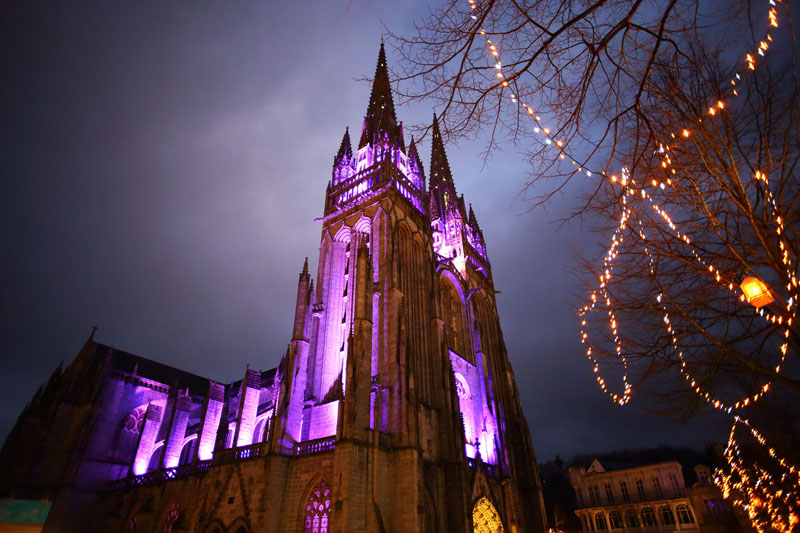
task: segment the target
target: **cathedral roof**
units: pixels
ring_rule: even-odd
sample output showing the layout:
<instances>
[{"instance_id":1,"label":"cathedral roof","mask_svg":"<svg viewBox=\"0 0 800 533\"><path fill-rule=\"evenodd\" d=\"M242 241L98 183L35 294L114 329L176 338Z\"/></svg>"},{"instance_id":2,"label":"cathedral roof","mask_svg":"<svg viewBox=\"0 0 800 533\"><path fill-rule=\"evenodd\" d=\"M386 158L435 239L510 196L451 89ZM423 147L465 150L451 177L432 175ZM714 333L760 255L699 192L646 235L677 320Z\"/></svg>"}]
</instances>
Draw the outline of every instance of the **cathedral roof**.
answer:
<instances>
[{"instance_id":1,"label":"cathedral roof","mask_svg":"<svg viewBox=\"0 0 800 533\"><path fill-rule=\"evenodd\" d=\"M114 370L128 374L133 374L181 390L189 388L189 394L203 396L208 393L210 380L204 377L143 357L132 354L100 343L95 343L94 358L99 361L107 355L111 355L111 365ZM276 368L261 372L263 386L271 385ZM241 379L234 383L234 390L238 389Z\"/></svg>"},{"instance_id":2,"label":"cathedral roof","mask_svg":"<svg viewBox=\"0 0 800 533\"><path fill-rule=\"evenodd\" d=\"M384 45L381 43L373 84L367 111L362 128L361 137L359 143L359 149L371 143L387 140L405 151L405 146L402 131L402 125L397 123L389 78Z\"/></svg>"}]
</instances>

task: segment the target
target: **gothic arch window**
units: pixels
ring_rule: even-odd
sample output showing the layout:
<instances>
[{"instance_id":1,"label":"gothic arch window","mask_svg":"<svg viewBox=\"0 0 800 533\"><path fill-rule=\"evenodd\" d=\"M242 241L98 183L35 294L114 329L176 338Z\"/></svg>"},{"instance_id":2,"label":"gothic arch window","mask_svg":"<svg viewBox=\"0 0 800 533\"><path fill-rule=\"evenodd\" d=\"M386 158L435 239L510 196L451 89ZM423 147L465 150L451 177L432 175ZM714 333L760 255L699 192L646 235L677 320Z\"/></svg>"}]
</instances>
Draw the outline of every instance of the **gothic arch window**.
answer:
<instances>
[{"instance_id":1,"label":"gothic arch window","mask_svg":"<svg viewBox=\"0 0 800 533\"><path fill-rule=\"evenodd\" d=\"M137 442L143 426L145 417L146 406L140 406L124 416L119 425L111 451L113 458L125 460L132 458L135 451Z\"/></svg>"},{"instance_id":2,"label":"gothic arch window","mask_svg":"<svg viewBox=\"0 0 800 533\"><path fill-rule=\"evenodd\" d=\"M123 533L134 533L137 529L138 515L140 507L137 505L134 509L129 515L129 517L123 529Z\"/></svg>"},{"instance_id":3,"label":"gothic arch window","mask_svg":"<svg viewBox=\"0 0 800 533\"><path fill-rule=\"evenodd\" d=\"M495 507L486 497L481 497L476 503L473 509L473 529L474 533L504 533L504 528L499 515Z\"/></svg>"},{"instance_id":4,"label":"gothic arch window","mask_svg":"<svg viewBox=\"0 0 800 533\"><path fill-rule=\"evenodd\" d=\"M327 482L321 480L312 490L304 509L303 533L328 533L329 518L331 510L331 489Z\"/></svg>"},{"instance_id":5,"label":"gothic arch window","mask_svg":"<svg viewBox=\"0 0 800 533\"><path fill-rule=\"evenodd\" d=\"M464 378L462 374L455 372L455 379L456 391L459 398L466 400L471 399L470 390L465 378Z\"/></svg>"},{"instance_id":6,"label":"gothic arch window","mask_svg":"<svg viewBox=\"0 0 800 533\"><path fill-rule=\"evenodd\" d=\"M454 352L471 362L471 354L467 347L465 340L466 328L466 322L464 312L464 306L457 290L449 280L442 278L440 283L442 303L442 313L445 324L447 347Z\"/></svg>"},{"instance_id":7,"label":"gothic arch window","mask_svg":"<svg viewBox=\"0 0 800 533\"><path fill-rule=\"evenodd\" d=\"M217 518L212 523L212 524L207 527L206 532L207 533L222 533L224 532L224 528Z\"/></svg>"},{"instance_id":8,"label":"gothic arch window","mask_svg":"<svg viewBox=\"0 0 800 533\"><path fill-rule=\"evenodd\" d=\"M180 510L179 505L176 501L168 507L164 517L163 524L161 529L162 533L171 533L175 524L180 516Z\"/></svg>"}]
</instances>

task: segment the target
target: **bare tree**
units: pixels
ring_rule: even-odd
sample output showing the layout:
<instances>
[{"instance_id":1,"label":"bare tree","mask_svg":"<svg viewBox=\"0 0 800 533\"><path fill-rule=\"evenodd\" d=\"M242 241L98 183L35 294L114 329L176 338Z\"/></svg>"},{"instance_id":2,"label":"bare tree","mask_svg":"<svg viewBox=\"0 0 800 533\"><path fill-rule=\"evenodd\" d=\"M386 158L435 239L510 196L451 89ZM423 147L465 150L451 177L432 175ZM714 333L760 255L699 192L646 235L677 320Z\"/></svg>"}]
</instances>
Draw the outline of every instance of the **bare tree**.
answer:
<instances>
[{"instance_id":1,"label":"bare tree","mask_svg":"<svg viewBox=\"0 0 800 533\"><path fill-rule=\"evenodd\" d=\"M582 308L584 340L599 383L617 404L627 402L635 385L654 381L671 406L689 417L707 404L735 418L756 445L775 436L756 429L772 393L780 403L800 391L800 332L796 318L798 294L797 260L800 249L800 98L793 35L775 33L779 15L790 21L789 6L768 1L711 3L685 0L643 1L579 1L466 0L447 2L418 24L415 36L392 36L402 57L400 94L410 99L430 99L439 105L447 134L455 137L490 131L487 155L498 143L516 143L535 166L523 194L537 205L548 200L577 175L591 184L578 212L591 216L599 230L615 232L602 259L586 261L586 281L593 299ZM751 511L755 525L790 528L800 503L797 472L790 467L796 439L751 454L751 480L731 456L722 484L735 489L739 503ZM765 283L774 302L758 309L740 293L740 284L746 276ZM617 386L603 375L609 364L626 375ZM774 472L776 480L754 483L757 472Z\"/></svg>"}]
</instances>

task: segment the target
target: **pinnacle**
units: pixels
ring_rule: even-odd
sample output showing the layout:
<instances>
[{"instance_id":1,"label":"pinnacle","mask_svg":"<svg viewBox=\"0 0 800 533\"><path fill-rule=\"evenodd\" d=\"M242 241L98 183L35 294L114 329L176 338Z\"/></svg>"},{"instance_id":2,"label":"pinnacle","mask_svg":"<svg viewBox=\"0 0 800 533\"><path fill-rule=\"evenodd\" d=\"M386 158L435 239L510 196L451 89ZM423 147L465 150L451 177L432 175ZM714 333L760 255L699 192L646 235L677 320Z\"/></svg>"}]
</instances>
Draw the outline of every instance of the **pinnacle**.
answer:
<instances>
[{"instance_id":1,"label":"pinnacle","mask_svg":"<svg viewBox=\"0 0 800 533\"><path fill-rule=\"evenodd\" d=\"M340 163L345 157L349 160L353 158L352 147L351 142L349 134L349 126L345 132L338 152L335 159L335 164Z\"/></svg>"},{"instance_id":2,"label":"pinnacle","mask_svg":"<svg viewBox=\"0 0 800 533\"><path fill-rule=\"evenodd\" d=\"M471 226L476 230L480 229L479 228L478 222L473 210L471 203L469 205L469 210L468 221L470 225Z\"/></svg>"},{"instance_id":3,"label":"pinnacle","mask_svg":"<svg viewBox=\"0 0 800 533\"><path fill-rule=\"evenodd\" d=\"M308 257L306 257L304 262L303 269L300 275L301 279L304 277L309 277L308 266Z\"/></svg>"},{"instance_id":4,"label":"pinnacle","mask_svg":"<svg viewBox=\"0 0 800 533\"><path fill-rule=\"evenodd\" d=\"M413 136L412 136L408 152L408 156L419 171L420 177L422 181L422 187L424 191L425 185L425 175L423 165L417 149L416 143Z\"/></svg>"}]
</instances>

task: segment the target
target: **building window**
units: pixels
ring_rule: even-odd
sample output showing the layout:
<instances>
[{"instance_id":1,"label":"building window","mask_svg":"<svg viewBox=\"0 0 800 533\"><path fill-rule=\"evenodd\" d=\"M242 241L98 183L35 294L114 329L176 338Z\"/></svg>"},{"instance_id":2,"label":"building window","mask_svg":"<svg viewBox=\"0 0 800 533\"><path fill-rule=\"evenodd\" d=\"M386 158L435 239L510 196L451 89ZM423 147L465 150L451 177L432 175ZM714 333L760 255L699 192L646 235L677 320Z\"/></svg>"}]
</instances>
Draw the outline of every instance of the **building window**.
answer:
<instances>
[{"instance_id":1,"label":"building window","mask_svg":"<svg viewBox=\"0 0 800 533\"><path fill-rule=\"evenodd\" d=\"M609 514L609 519L610 525L612 529L623 529L623 524L622 517L618 511L614 511Z\"/></svg>"},{"instance_id":2,"label":"building window","mask_svg":"<svg viewBox=\"0 0 800 533\"><path fill-rule=\"evenodd\" d=\"M709 514L717 520L723 519L727 517L728 511L726 505L723 500L715 500L705 500L705 504Z\"/></svg>"},{"instance_id":3,"label":"building window","mask_svg":"<svg viewBox=\"0 0 800 533\"><path fill-rule=\"evenodd\" d=\"M589 487L589 489L590 501L593 506L598 505L600 504L599 489L600 488L596 485Z\"/></svg>"},{"instance_id":4,"label":"building window","mask_svg":"<svg viewBox=\"0 0 800 533\"><path fill-rule=\"evenodd\" d=\"M503 533L504 529L498 513L494 506L486 497L482 497L475 505L473 509L473 529L475 533Z\"/></svg>"},{"instance_id":5,"label":"building window","mask_svg":"<svg viewBox=\"0 0 800 533\"><path fill-rule=\"evenodd\" d=\"M313 489L306 505L303 533L328 533L328 524L331 507L331 487L322 479L319 484Z\"/></svg>"},{"instance_id":6,"label":"building window","mask_svg":"<svg viewBox=\"0 0 800 533\"><path fill-rule=\"evenodd\" d=\"M646 499L645 494L645 492L643 486L643 481L640 479L636 481L637 492L639 497L639 501L643 501Z\"/></svg>"},{"instance_id":7,"label":"building window","mask_svg":"<svg viewBox=\"0 0 800 533\"><path fill-rule=\"evenodd\" d=\"M596 530L600 531L601 530L606 530L608 529L606 519L604 514L602 513L597 513L595 516L595 522Z\"/></svg>"},{"instance_id":8,"label":"building window","mask_svg":"<svg viewBox=\"0 0 800 533\"><path fill-rule=\"evenodd\" d=\"M466 400L470 399L470 392L469 387L466 381L462 374L455 372L456 390L457 396L462 399Z\"/></svg>"},{"instance_id":9,"label":"building window","mask_svg":"<svg viewBox=\"0 0 800 533\"><path fill-rule=\"evenodd\" d=\"M653 477L652 480L653 487L655 494L657 498L662 498L662 491L660 483L660 479L657 477Z\"/></svg>"},{"instance_id":10,"label":"building window","mask_svg":"<svg viewBox=\"0 0 800 533\"><path fill-rule=\"evenodd\" d=\"M632 510L627 510L625 517L626 526L634 528L639 527L639 523L636 512Z\"/></svg>"},{"instance_id":11,"label":"building window","mask_svg":"<svg viewBox=\"0 0 800 533\"><path fill-rule=\"evenodd\" d=\"M676 513L678 517L678 522L681 524L690 524L694 523L694 519L691 510L688 506L684 505L678 505L676 508Z\"/></svg>"},{"instance_id":12,"label":"building window","mask_svg":"<svg viewBox=\"0 0 800 533\"><path fill-rule=\"evenodd\" d=\"M646 527L655 526L656 524L655 516L653 512L650 508L644 508L641 512L642 526Z\"/></svg>"},{"instance_id":13,"label":"building window","mask_svg":"<svg viewBox=\"0 0 800 533\"><path fill-rule=\"evenodd\" d=\"M630 499L628 491L627 484L625 481L621 481L623 482L620 482L620 488L622 495L623 501L629 503Z\"/></svg>"},{"instance_id":14,"label":"building window","mask_svg":"<svg viewBox=\"0 0 800 533\"><path fill-rule=\"evenodd\" d=\"M610 483L606 483L604 486L606 495L606 499L608 504L614 504L612 488Z\"/></svg>"},{"instance_id":15,"label":"building window","mask_svg":"<svg viewBox=\"0 0 800 533\"><path fill-rule=\"evenodd\" d=\"M677 494L681 488L678 481L677 475L673 473L669 473L670 483L672 487L672 488L675 492Z\"/></svg>"},{"instance_id":16,"label":"building window","mask_svg":"<svg viewBox=\"0 0 800 533\"><path fill-rule=\"evenodd\" d=\"M666 506L659 508L660 521L664 525L675 525L675 518L670 508Z\"/></svg>"},{"instance_id":17,"label":"building window","mask_svg":"<svg viewBox=\"0 0 800 533\"><path fill-rule=\"evenodd\" d=\"M710 485L708 470L703 469L698 471L698 477L700 482L704 485Z\"/></svg>"},{"instance_id":18,"label":"building window","mask_svg":"<svg viewBox=\"0 0 800 533\"><path fill-rule=\"evenodd\" d=\"M173 503L168 509L165 515L162 530L163 533L171 533L173 530L173 528L179 517L179 511L180 511L178 503Z\"/></svg>"}]
</instances>

